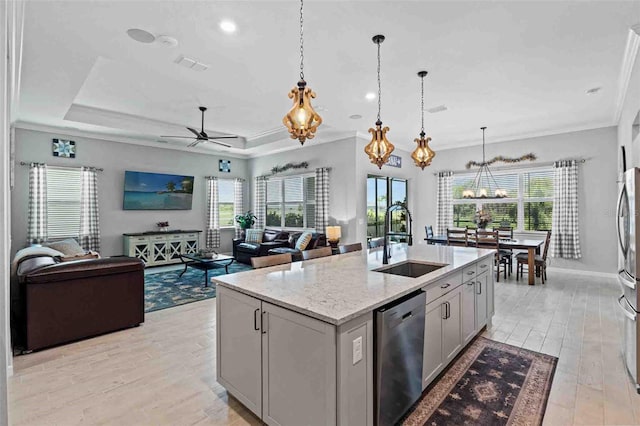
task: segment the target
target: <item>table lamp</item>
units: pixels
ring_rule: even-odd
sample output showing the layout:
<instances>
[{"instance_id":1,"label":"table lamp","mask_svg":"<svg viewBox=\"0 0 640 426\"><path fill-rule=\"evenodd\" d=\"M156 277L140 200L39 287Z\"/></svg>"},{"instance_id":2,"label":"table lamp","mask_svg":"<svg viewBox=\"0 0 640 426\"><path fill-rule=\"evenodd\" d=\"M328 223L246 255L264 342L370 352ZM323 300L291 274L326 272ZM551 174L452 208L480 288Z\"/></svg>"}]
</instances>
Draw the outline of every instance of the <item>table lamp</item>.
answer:
<instances>
[{"instance_id":1,"label":"table lamp","mask_svg":"<svg viewBox=\"0 0 640 426\"><path fill-rule=\"evenodd\" d=\"M341 227L339 226L327 226L326 229L327 240L332 248L337 248L337 246L340 240L341 236Z\"/></svg>"}]
</instances>

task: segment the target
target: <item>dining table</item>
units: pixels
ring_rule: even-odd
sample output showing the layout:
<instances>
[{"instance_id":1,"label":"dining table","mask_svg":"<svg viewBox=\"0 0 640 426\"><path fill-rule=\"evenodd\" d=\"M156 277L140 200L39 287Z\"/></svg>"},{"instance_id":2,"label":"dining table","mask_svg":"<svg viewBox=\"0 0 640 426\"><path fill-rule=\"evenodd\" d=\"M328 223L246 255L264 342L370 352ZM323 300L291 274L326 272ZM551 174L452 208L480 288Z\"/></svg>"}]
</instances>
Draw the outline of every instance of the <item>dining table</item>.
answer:
<instances>
[{"instance_id":1,"label":"dining table","mask_svg":"<svg viewBox=\"0 0 640 426\"><path fill-rule=\"evenodd\" d=\"M505 250L527 250L528 256L528 285L535 285L535 255L540 253L541 247L544 243L544 240L525 239L501 238L499 241L499 248ZM436 244L447 245L447 234L424 238L430 244ZM468 243L470 247L473 247L476 243L470 239Z\"/></svg>"}]
</instances>

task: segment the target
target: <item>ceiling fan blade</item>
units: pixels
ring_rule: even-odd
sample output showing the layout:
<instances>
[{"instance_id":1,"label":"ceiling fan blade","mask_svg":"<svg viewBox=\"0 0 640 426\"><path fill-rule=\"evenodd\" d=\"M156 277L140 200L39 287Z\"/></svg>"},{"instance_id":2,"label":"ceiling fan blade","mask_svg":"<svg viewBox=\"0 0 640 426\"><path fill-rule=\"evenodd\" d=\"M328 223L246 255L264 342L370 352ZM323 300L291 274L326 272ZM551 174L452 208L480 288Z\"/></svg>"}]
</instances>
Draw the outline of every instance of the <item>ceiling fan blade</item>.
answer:
<instances>
[{"instance_id":1,"label":"ceiling fan blade","mask_svg":"<svg viewBox=\"0 0 640 426\"><path fill-rule=\"evenodd\" d=\"M207 139L211 140L222 139L235 139L239 138L239 136L231 135L227 136L215 136L217 137L212 136L208 136Z\"/></svg>"},{"instance_id":2,"label":"ceiling fan blade","mask_svg":"<svg viewBox=\"0 0 640 426\"><path fill-rule=\"evenodd\" d=\"M209 139L206 141L211 142L228 148L232 147L230 146L232 145L223 142L217 141L213 139Z\"/></svg>"},{"instance_id":3,"label":"ceiling fan blade","mask_svg":"<svg viewBox=\"0 0 640 426\"><path fill-rule=\"evenodd\" d=\"M164 135L166 136L159 136L162 138L172 138L189 139L197 139L191 136L170 136Z\"/></svg>"},{"instance_id":4,"label":"ceiling fan blade","mask_svg":"<svg viewBox=\"0 0 640 426\"><path fill-rule=\"evenodd\" d=\"M194 147L201 143L202 142L204 141L197 139L196 140L188 145L188 147Z\"/></svg>"},{"instance_id":5,"label":"ceiling fan blade","mask_svg":"<svg viewBox=\"0 0 640 426\"><path fill-rule=\"evenodd\" d=\"M201 138L202 137L200 133L196 130L192 128L188 127L186 127L188 130L195 134L197 138Z\"/></svg>"}]
</instances>

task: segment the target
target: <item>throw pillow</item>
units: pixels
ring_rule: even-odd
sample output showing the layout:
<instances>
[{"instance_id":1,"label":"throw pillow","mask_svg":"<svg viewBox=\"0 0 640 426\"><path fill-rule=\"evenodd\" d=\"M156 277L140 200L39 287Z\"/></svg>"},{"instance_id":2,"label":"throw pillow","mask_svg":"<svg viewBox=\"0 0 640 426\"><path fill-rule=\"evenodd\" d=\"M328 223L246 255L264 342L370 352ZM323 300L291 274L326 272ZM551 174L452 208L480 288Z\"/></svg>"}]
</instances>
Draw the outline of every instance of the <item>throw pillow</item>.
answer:
<instances>
[{"instance_id":1,"label":"throw pillow","mask_svg":"<svg viewBox=\"0 0 640 426\"><path fill-rule=\"evenodd\" d=\"M301 236L297 240L295 248L299 250L303 251L306 249L310 242L312 238L312 233L310 232L303 232Z\"/></svg>"},{"instance_id":2,"label":"throw pillow","mask_svg":"<svg viewBox=\"0 0 640 426\"><path fill-rule=\"evenodd\" d=\"M79 255L84 255L86 252L78 243L75 239L70 238L60 241L46 243L45 246L53 249L63 253L65 257L71 257Z\"/></svg>"},{"instance_id":3,"label":"throw pillow","mask_svg":"<svg viewBox=\"0 0 640 426\"><path fill-rule=\"evenodd\" d=\"M263 230L259 229L249 229L245 230L245 242L250 243L262 243L263 234Z\"/></svg>"},{"instance_id":4,"label":"throw pillow","mask_svg":"<svg viewBox=\"0 0 640 426\"><path fill-rule=\"evenodd\" d=\"M100 257L98 253L89 251L91 252L86 253L78 255L73 256L61 257L60 260L61 262L65 262L81 260L86 260L99 259Z\"/></svg>"}]
</instances>

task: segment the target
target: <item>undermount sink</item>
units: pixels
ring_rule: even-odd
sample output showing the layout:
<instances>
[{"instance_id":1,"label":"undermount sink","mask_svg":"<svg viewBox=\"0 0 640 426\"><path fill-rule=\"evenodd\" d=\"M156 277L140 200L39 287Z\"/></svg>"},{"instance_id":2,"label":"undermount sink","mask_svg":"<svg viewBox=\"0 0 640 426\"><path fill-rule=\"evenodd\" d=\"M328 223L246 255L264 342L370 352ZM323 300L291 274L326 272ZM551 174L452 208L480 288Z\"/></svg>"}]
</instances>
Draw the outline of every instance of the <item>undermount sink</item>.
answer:
<instances>
[{"instance_id":1,"label":"undermount sink","mask_svg":"<svg viewBox=\"0 0 640 426\"><path fill-rule=\"evenodd\" d=\"M448 265L445 264L440 264L421 262L406 261L403 262L387 266L375 270L373 271L384 273L398 275L407 277L416 278L439 269Z\"/></svg>"}]
</instances>

